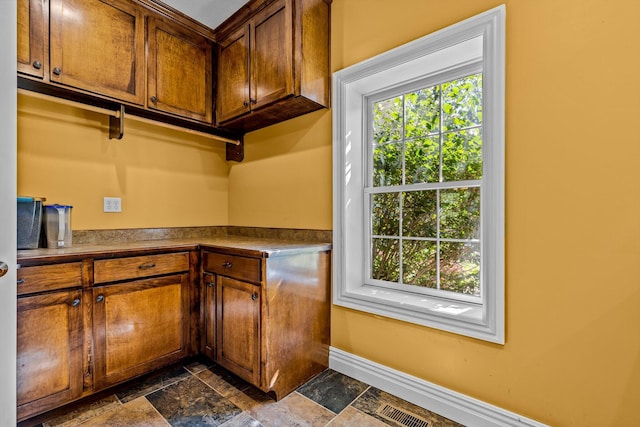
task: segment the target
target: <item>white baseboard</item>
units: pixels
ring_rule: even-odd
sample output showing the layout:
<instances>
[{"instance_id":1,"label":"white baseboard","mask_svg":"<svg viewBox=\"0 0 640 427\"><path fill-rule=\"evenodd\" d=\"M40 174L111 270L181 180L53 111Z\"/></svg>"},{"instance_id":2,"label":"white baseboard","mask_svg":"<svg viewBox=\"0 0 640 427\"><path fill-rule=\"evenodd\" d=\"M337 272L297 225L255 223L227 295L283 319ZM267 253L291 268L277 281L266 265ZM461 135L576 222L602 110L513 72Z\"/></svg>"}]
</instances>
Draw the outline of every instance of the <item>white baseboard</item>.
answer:
<instances>
[{"instance_id":1,"label":"white baseboard","mask_svg":"<svg viewBox=\"0 0 640 427\"><path fill-rule=\"evenodd\" d=\"M493 427L497 426L506 427L546 427L546 425L435 384L429 382L330 346L329 359L329 368L361 381L422 407L470 427Z\"/></svg>"}]
</instances>

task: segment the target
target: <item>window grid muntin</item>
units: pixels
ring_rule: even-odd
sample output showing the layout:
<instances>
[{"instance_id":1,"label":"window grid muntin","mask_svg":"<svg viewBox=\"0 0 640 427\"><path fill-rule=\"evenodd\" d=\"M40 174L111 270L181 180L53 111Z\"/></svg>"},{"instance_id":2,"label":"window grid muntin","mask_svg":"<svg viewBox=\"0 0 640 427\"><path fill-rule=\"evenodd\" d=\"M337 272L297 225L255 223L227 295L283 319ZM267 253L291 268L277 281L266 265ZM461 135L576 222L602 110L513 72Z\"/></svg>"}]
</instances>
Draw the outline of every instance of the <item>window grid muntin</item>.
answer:
<instances>
[{"instance_id":1,"label":"window grid muntin","mask_svg":"<svg viewBox=\"0 0 640 427\"><path fill-rule=\"evenodd\" d=\"M479 129L481 138L484 142L482 134L484 120L479 124L459 128L443 130L444 115L443 106L443 84L480 74L482 79L481 63L474 63L421 81L377 94L367 99L367 130L369 134L367 148L367 175L365 182L369 185L364 187L366 224L367 224L368 246L365 269L369 284L392 289L398 289L414 293L430 294L445 298L481 304L483 297L483 274L479 273L479 295L464 294L441 289L441 243L446 242L479 244L480 252L480 268L482 264L482 250L481 239L453 239L440 237L441 231L441 190L448 189L479 188L481 197L482 179L461 181L444 181L443 162L445 135ZM436 238L410 237L403 235L403 192L431 190L436 191ZM436 242L436 289L404 283L403 240L416 241L423 240ZM406 137L406 94L432 87L438 85L439 117L437 131L418 136ZM406 185L406 158L407 142L438 135L439 162L438 167L439 182L429 182ZM373 137L373 123L374 105L379 102L398 97L402 97L402 128L400 140L389 140L377 145ZM372 194L399 192L399 216L397 236L381 236L372 234ZM389 144L401 144L401 185L375 187L374 178L374 147ZM373 279L373 238L396 239L398 244L398 282L393 282Z\"/></svg>"}]
</instances>

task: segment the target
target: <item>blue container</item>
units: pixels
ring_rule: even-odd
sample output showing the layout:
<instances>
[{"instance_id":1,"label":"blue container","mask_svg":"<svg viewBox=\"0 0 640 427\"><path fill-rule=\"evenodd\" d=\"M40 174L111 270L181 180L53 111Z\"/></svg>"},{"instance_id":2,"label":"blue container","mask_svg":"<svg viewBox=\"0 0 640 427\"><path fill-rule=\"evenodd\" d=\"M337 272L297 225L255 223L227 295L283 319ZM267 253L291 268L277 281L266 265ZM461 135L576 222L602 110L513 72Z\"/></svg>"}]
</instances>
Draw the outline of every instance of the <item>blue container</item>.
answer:
<instances>
[{"instance_id":1,"label":"blue container","mask_svg":"<svg viewBox=\"0 0 640 427\"><path fill-rule=\"evenodd\" d=\"M39 244L42 225L43 203L46 199L34 197L17 197L17 249L33 249L38 248Z\"/></svg>"}]
</instances>

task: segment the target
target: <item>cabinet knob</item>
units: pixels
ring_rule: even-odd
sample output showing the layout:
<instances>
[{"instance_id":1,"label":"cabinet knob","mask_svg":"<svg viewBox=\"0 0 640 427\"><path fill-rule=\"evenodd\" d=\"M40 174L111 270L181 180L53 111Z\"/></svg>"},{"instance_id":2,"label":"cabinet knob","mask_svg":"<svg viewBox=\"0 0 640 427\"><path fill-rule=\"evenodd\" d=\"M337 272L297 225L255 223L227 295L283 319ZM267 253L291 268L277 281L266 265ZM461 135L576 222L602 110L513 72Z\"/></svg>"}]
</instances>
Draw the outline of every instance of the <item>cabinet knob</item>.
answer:
<instances>
[{"instance_id":1,"label":"cabinet knob","mask_svg":"<svg viewBox=\"0 0 640 427\"><path fill-rule=\"evenodd\" d=\"M98 295L96 299L96 302L102 302L104 299L104 295Z\"/></svg>"},{"instance_id":2,"label":"cabinet knob","mask_svg":"<svg viewBox=\"0 0 640 427\"><path fill-rule=\"evenodd\" d=\"M157 101L157 97L155 96L153 96L149 99L151 99L151 102L155 104Z\"/></svg>"},{"instance_id":3,"label":"cabinet knob","mask_svg":"<svg viewBox=\"0 0 640 427\"><path fill-rule=\"evenodd\" d=\"M256 101L258 100L254 99L251 98L250 100L251 104L255 104L258 102Z\"/></svg>"},{"instance_id":4,"label":"cabinet knob","mask_svg":"<svg viewBox=\"0 0 640 427\"><path fill-rule=\"evenodd\" d=\"M55 67L53 70L53 74L57 76L59 76L61 73L61 69L59 67Z\"/></svg>"},{"instance_id":5,"label":"cabinet knob","mask_svg":"<svg viewBox=\"0 0 640 427\"><path fill-rule=\"evenodd\" d=\"M40 61L36 60L37 61L34 61L32 65L33 65L34 68L39 70L40 68L41 70L42 65Z\"/></svg>"},{"instance_id":6,"label":"cabinet knob","mask_svg":"<svg viewBox=\"0 0 640 427\"><path fill-rule=\"evenodd\" d=\"M72 307L77 307L80 303L80 299L74 299L71 304Z\"/></svg>"},{"instance_id":7,"label":"cabinet knob","mask_svg":"<svg viewBox=\"0 0 640 427\"><path fill-rule=\"evenodd\" d=\"M222 267L225 268L230 268L232 267L232 263L228 261L227 261L223 263L222 262Z\"/></svg>"},{"instance_id":8,"label":"cabinet knob","mask_svg":"<svg viewBox=\"0 0 640 427\"><path fill-rule=\"evenodd\" d=\"M208 282L207 281L206 286L211 287L213 287L214 283L213 285L213 282Z\"/></svg>"},{"instance_id":9,"label":"cabinet knob","mask_svg":"<svg viewBox=\"0 0 640 427\"><path fill-rule=\"evenodd\" d=\"M258 295L257 293L253 293L251 297L253 301L256 301L258 299Z\"/></svg>"},{"instance_id":10,"label":"cabinet knob","mask_svg":"<svg viewBox=\"0 0 640 427\"><path fill-rule=\"evenodd\" d=\"M246 101L244 101L243 104L244 107L248 107L249 103Z\"/></svg>"}]
</instances>

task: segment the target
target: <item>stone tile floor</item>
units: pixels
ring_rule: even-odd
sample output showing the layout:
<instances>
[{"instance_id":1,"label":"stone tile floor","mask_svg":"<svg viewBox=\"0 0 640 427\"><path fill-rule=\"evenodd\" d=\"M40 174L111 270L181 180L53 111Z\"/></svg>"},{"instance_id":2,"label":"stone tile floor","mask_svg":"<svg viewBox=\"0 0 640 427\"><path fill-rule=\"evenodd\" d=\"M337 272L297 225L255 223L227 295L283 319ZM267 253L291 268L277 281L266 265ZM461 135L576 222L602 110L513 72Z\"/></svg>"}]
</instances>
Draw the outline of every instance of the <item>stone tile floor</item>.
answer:
<instances>
[{"instance_id":1,"label":"stone tile floor","mask_svg":"<svg viewBox=\"0 0 640 427\"><path fill-rule=\"evenodd\" d=\"M454 422L338 372L328 369L277 402L261 391L235 376L207 359L200 360L155 374L128 384L126 388L93 402L79 405L65 413L41 417L38 421L42 427L104 426L186 426L263 427L276 426L394 426L439 427L461 426ZM394 409L401 409L406 415L404 424L394 421L400 419ZM390 409L384 416L380 414L381 408Z\"/></svg>"}]
</instances>

